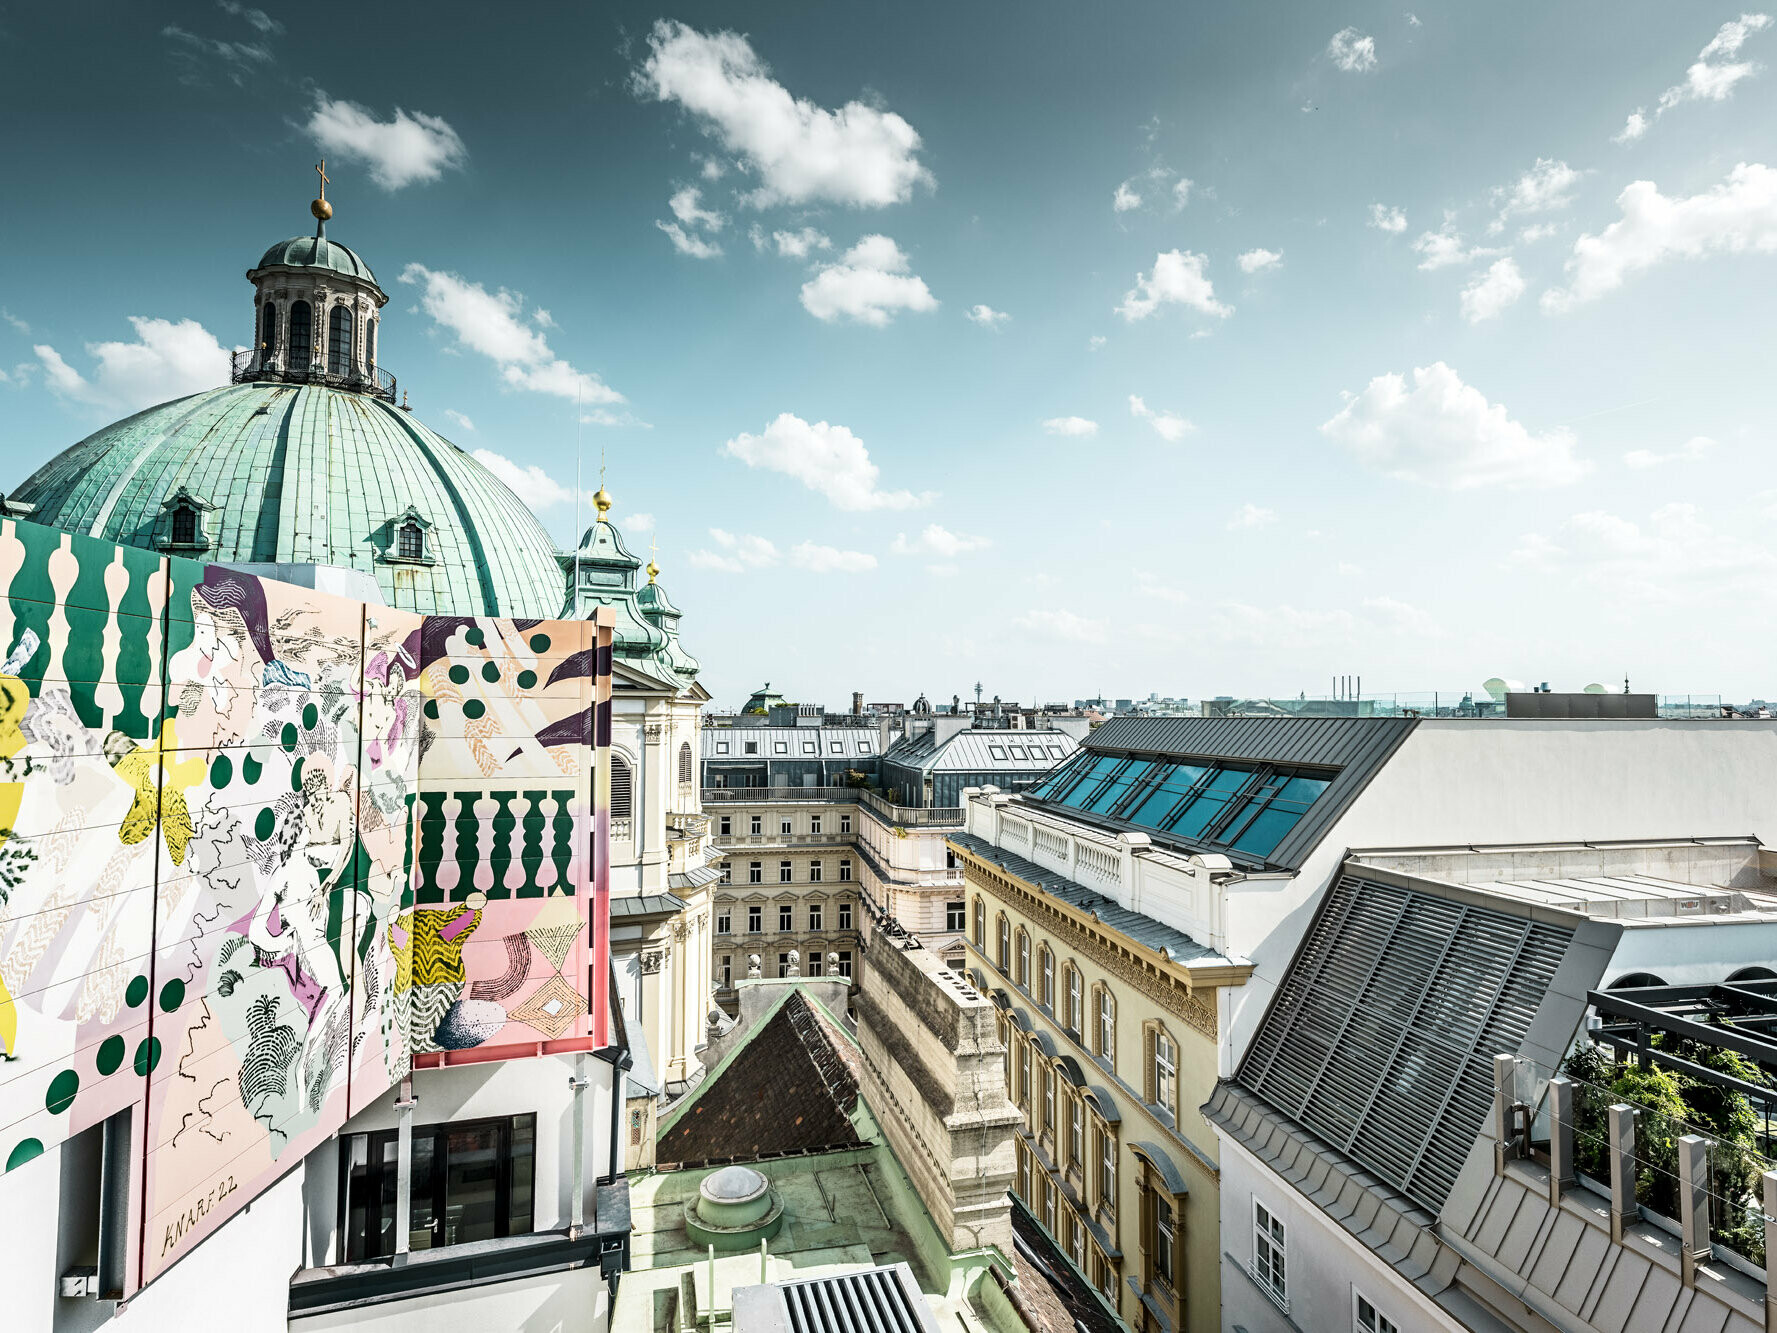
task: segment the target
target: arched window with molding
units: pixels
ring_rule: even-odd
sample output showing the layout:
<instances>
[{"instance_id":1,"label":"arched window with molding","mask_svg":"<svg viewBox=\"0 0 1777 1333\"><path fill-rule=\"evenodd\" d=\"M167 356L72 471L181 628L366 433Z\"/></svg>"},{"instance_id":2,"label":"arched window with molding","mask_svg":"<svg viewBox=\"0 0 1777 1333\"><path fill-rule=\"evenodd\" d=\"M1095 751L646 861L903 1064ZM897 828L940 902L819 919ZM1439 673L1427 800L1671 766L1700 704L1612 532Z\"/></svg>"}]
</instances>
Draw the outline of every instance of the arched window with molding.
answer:
<instances>
[{"instance_id":1,"label":"arched window with molding","mask_svg":"<svg viewBox=\"0 0 1777 1333\"><path fill-rule=\"evenodd\" d=\"M397 556L404 560L419 561L425 559L425 542L423 529L417 522L410 520L399 526L397 537Z\"/></svg>"},{"instance_id":2,"label":"arched window with molding","mask_svg":"<svg viewBox=\"0 0 1777 1333\"><path fill-rule=\"evenodd\" d=\"M1045 943L1039 950L1038 1002L1041 1006L1052 1011L1054 1006L1054 953Z\"/></svg>"},{"instance_id":3,"label":"arched window with molding","mask_svg":"<svg viewBox=\"0 0 1777 1333\"><path fill-rule=\"evenodd\" d=\"M683 784L689 784L693 781L694 773L694 767L692 751L688 742L682 742L678 754L678 783Z\"/></svg>"},{"instance_id":4,"label":"arched window with molding","mask_svg":"<svg viewBox=\"0 0 1777 1333\"><path fill-rule=\"evenodd\" d=\"M997 967L1003 975L1009 973L1011 965L1010 930L1008 918L1003 912L997 915Z\"/></svg>"},{"instance_id":5,"label":"arched window with molding","mask_svg":"<svg viewBox=\"0 0 1777 1333\"><path fill-rule=\"evenodd\" d=\"M1064 968L1065 1009L1063 1017L1064 1026L1078 1041L1084 1035L1084 1013L1083 976L1078 966L1070 962Z\"/></svg>"},{"instance_id":6,"label":"arched window with molding","mask_svg":"<svg viewBox=\"0 0 1777 1333\"><path fill-rule=\"evenodd\" d=\"M985 908L984 899L978 894L974 899L973 910L973 940L977 949L985 953Z\"/></svg>"},{"instance_id":7,"label":"arched window with molding","mask_svg":"<svg viewBox=\"0 0 1777 1333\"><path fill-rule=\"evenodd\" d=\"M1028 992L1031 978L1031 953L1030 936L1021 926L1017 932L1017 949L1015 982Z\"/></svg>"},{"instance_id":8,"label":"arched window with molding","mask_svg":"<svg viewBox=\"0 0 1777 1333\"><path fill-rule=\"evenodd\" d=\"M613 836L630 836L628 825L633 816L634 796L632 770L629 760L614 749L611 753L611 789L610 812ZM625 826L622 832L618 832L619 821Z\"/></svg>"},{"instance_id":9,"label":"arched window with molding","mask_svg":"<svg viewBox=\"0 0 1777 1333\"><path fill-rule=\"evenodd\" d=\"M1180 1049L1176 1037L1160 1022L1151 1020L1144 1024L1144 1099L1161 1113L1160 1118L1170 1126L1176 1126L1178 1117L1178 1076Z\"/></svg>"},{"instance_id":10,"label":"arched window with molding","mask_svg":"<svg viewBox=\"0 0 1777 1333\"><path fill-rule=\"evenodd\" d=\"M343 304L335 304L332 309L329 321L329 335L327 368L329 375L343 377L350 373L352 366L353 343L355 332L355 317L350 308Z\"/></svg>"},{"instance_id":11,"label":"arched window with molding","mask_svg":"<svg viewBox=\"0 0 1777 1333\"><path fill-rule=\"evenodd\" d=\"M1094 1020L1093 1051L1107 1067L1115 1072L1116 1018L1116 1001L1108 986L1100 985L1094 988Z\"/></svg>"},{"instance_id":12,"label":"arched window with molding","mask_svg":"<svg viewBox=\"0 0 1777 1333\"><path fill-rule=\"evenodd\" d=\"M278 328L276 303L268 301L263 304L261 326L261 360L269 358L276 353L278 345Z\"/></svg>"},{"instance_id":13,"label":"arched window with molding","mask_svg":"<svg viewBox=\"0 0 1777 1333\"><path fill-rule=\"evenodd\" d=\"M289 314L289 354L287 365L290 369L305 370L309 368L312 356L312 311L308 302L299 300L292 303Z\"/></svg>"},{"instance_id":14,"label":"arched window with molding","mask_svg":"<svg viewBox=\"0 0 1777 1333\"><path fill-rule=\"evenodd\" d=\"M367 367L373 369L376 364L376 343L377 331L380 320L372 318L366 322L366 340L365 363Z\"/></svg>"}]
</instances>

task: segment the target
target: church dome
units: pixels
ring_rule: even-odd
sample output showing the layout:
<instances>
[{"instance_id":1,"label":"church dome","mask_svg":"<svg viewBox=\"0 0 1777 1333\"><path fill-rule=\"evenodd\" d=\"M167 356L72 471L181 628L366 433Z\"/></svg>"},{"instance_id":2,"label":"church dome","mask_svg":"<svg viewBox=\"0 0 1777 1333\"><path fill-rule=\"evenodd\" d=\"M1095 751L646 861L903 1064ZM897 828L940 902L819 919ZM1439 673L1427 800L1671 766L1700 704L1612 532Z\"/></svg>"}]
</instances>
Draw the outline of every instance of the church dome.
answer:
<instances>
[{"instance_id":1,"label":"church dome","mask_svg":"<svg viewBox=\"0 0 1777 1333\"><path fill-rule=\"evenodd\" d=\"M373 575L387 605L425 613L550 618L562 615L568 580L551 538L520 498L471 456L377 394L274 380L233 384L158 405L100 430L51 460L6 497L30 506L30 520L126 545L211 561L263 566L328 564ZM255 570L279 578L274 567Z\"/></svg>"},{"instance_id":2,"label":"church dome","mask_svg":"<svg viewBox=\"0 0 1777 1333\"><path fill-rule=\"evenodd\" d=\"M281 242L269 248L252 272L274 267L328 270L361 281L380 286L368 265L350 248L321 236L300 235Z\"/></svg>"}]
</instances>

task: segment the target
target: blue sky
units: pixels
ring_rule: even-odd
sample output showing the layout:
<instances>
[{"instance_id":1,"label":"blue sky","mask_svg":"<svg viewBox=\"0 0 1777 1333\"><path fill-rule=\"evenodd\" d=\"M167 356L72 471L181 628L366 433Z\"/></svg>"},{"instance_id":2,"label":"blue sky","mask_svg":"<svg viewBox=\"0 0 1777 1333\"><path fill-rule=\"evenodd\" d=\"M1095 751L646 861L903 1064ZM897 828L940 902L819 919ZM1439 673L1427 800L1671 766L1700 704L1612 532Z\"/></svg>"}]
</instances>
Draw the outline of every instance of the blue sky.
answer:
<instances>
[{"instance_id":1,"label":"blue sky","mask_svg":"<svg viewBox=\"0 0 1777 1333\"><path fill-rule=\"evenodd\" d=\"M253 6L221 4L0 8L7 256L0 272L4 485L111 418L215 381L219 352L251 337L247 268L270 242L307 230L316 156L328 156L335 237L364 254L392 295L379 350L425 420L463 446L502 458L559 541L572 540L576 449L592 490L602 449L619 525L639 552L652 541L717 700L735 704L762 680L798 698L1005 695L1320 693L1343 672L1374 690L1463 690L1487 677L1770 696L1777 328L1777 24L1732 6L1176 6L545 6Z\"/></svg>"}]
</instances>

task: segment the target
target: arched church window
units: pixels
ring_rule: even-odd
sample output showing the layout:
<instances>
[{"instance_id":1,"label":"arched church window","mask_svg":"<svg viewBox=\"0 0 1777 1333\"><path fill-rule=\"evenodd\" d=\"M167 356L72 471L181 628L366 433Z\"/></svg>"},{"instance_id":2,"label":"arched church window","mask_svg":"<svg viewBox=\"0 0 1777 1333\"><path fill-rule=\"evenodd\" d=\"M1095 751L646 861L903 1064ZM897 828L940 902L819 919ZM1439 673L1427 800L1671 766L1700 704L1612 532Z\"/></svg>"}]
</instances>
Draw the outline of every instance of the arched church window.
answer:
<instances>
[{"instance_id":1,"label":"arched church window","mask_svg":"<svg viewBox=\"0 0 1777 1333\"><path fill-rule=\"evenodd\" d=\"M261 335L262 347L262 355L269 356L277 351L277 315L275 303L267 301L263 306Z\"/></svg>"},{"instance_id":2,"label":"arched church window","mask_svg":"<svg viewBox=\"0 0 1777 1333\"><path fill-rule=\"evenodd\" d=\"M335 376L344 376L350 373L352 358L352 346L354 334L354 317L352 311L344 305L334 305L330 316L328 362L328 374Z\"/></svg>"},{"instance_id":3,"label":"arched church window","mask_svg":"<svg viewBox=\"0 0 1777 1333\"><path fill-rule=\"evenodd\" d=\"M425 555L423 531L418 523L410 520L399 527L397 538L397 556L405 560L423 560Z\"/></svg>"},{"instance_id":4,"label":"arched church window","mask_svg":"<svg viewBox=\"0 0 1777 1333\"><path fill-rule=\"evenodd\" d=\"M682 784L689 784L693 779L693 761L691 748L688 742L682 742L679 750L678 761L678 781Z\"/></svg>"},{"instance_id":5,"label":"arched church window","mask_svg":"<svg viewBox=\"0 0 1777 1333\"><path fill-rule=\"evenodd\" d=\"M367 367L373 368L376 363L376 337L379 320L372 319L366 322L366 345L365 362Z\"/></svg>"},{"instance_id":6,"label":"arched church window","mask_svg":"<svg viewBox=\"0 0 1777 1333\"><path fill-rule=\"evenodd\" d=\"M611 797L610 816L613 820L626 820L631 818L633 813L633 793L631 769L628 761L622 754L612 751Z\"/></svg>"},{"instance_id":7,"label":"arched church window","mask_svg":"<svg viewBox=\"0 0 1777 1333\"><path fill-rule=\"evenodd\" d=\"M173 510L171 516L171 542L177 545L195 545L198 539L196 510L188 506L183 505Z\"/></svg>"},{"instance_id":8,"label":"arched church window","mask_svg":"<svg viewBox=\"0 0 1777 1333\"><path fill-rule=\"evenodd\" d=\"M310 363L312 351L312 315L310 305L304 301L297 301L291 304L289 315L289 367L305 371Z\"/></svg>"}]
</instances>

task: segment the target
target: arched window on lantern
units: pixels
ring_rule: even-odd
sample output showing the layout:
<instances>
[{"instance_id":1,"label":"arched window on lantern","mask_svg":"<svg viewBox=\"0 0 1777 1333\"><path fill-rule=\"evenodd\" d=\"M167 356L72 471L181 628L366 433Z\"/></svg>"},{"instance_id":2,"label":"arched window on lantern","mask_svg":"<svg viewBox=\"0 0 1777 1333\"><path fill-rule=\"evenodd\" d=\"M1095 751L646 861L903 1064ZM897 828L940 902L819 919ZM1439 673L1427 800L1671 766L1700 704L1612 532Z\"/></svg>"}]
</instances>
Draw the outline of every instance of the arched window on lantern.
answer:
<instances>
[{"instance_id":1,"label":"arched window on lantern","mask_svg":"<svg viewBox=\"0 0 1777 1333\"><path fill-rule=\"evenodd\" d=\"M365 362L367 369L374 369L376 362L376 339L379 320L374 318L367 321L366 326L366 339Z\"/></svg>"},{"instance_id":2,"label":"arched window on lantern","mask_svg":"<svg viewBox=\"0 0 1777 1333\"><path fill-rule=\"evenodd\" d=\"M332 309L329 322L328 375L343 377L351 372L355 319L350 307L338 303Z\"/></svg>"},{"instance_id":3,"label":"arched window on lantern","mask_svg":"<svg viewBox=\"0 0 1777 1333\"><path fill-rule=\"evenodd\" d=\"M309 367L312 355L312 312L309 303L305 301L292 302L289 315L289 349L288 368L305 371Z\"/></svg>"},{"instance_id":4,"label":"arched window on lantern","mask_svg":"<svg viewBox=\"0 0 1777 1333\"><path fill-rule=\"evenodd\" d=\"M261 324L261 360L268 359L276 353L278 345L277 309L274 302L266 301L263 306Z\"/></svg>"}]
</instances>

